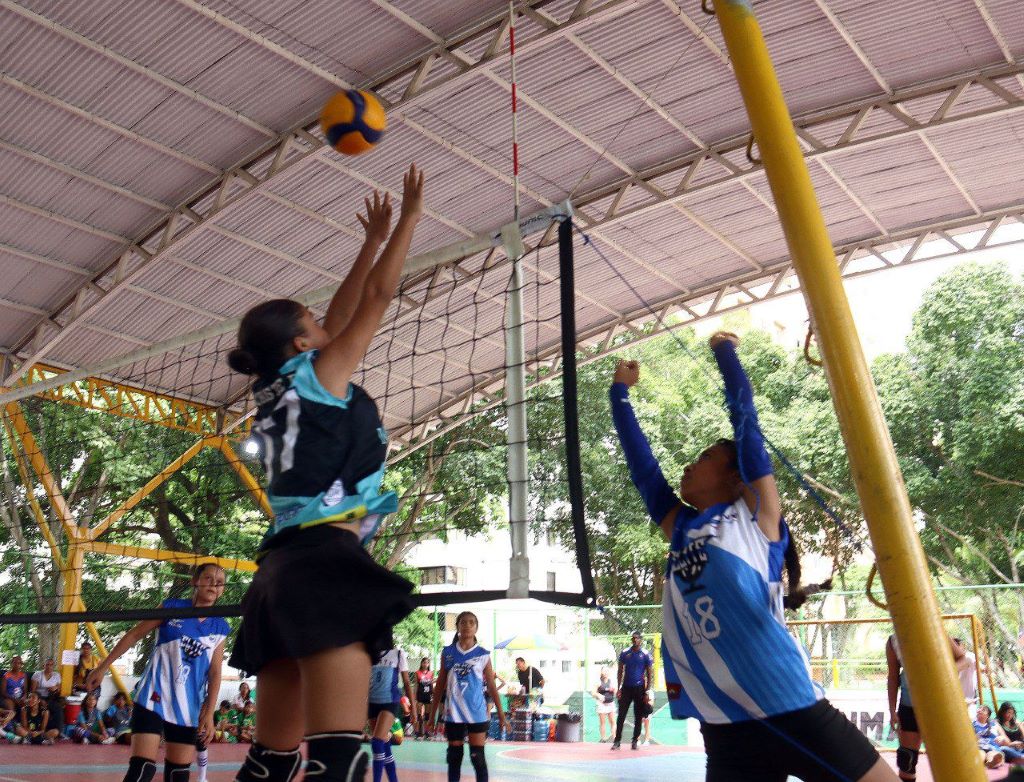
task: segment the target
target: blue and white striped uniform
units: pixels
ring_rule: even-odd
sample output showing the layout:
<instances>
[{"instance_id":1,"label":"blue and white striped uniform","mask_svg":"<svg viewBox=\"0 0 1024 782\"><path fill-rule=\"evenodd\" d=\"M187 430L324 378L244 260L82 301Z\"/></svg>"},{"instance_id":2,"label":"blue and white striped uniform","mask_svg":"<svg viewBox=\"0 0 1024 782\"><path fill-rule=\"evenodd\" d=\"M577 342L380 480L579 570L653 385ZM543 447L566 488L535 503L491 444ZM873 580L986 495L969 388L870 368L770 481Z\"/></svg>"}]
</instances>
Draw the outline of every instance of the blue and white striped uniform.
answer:
<instances>
[{"instance_id":1,"label":"blue and white striped uniform","mask_svg":"<svg viewBox=\"0 0 1024 782\"><path fill-rule=\"evenodd\" d=\"M399 702L402 696L402 686L401 673L408 672L408 661L406 653L399 649L391 649L384 653L372 668L369 693L369 702L375 704L393 704Z\"/></svg>"},{"instance_id":2,"label":"blue and white striped uniform","mask_svg":"<svg viewBox=\"0 0 1024 782\"><path fill-rule=\"evenodd\" d=\"M484 671L490 661L490 652L477 644L463 652L456 643L443 648L441 661L442 667L447 673L446 698L446 720L453 723L476 724L489 721L489 710L485 696Z\"/></svg>"},{"instance_id":3,"label":"blue and white striped uniform","mask_svg":"<svg viewBox=\"0 0 1024 782\"><path fill-rule=\"evenodd\" d=\"M674 718L693 718L717 724L764 718L813 706L825 693L811 678L809 662L798 642L785 627L781 576L789 533L783 522L781 540L771 543L762 532L742 498L731 504L718 504L699 514L685 505L678 512L671 542L663 601L663 653L670 710Z\"/></svg>"},{"instance_id":4,"label":"blue and white striped uniform","mask_svg":"<svg viewBox=\"0 0 1024 782\"><path fill-rule=\"evenodd\" d=\"M156 643L150 660L136 687L134 698L135 703L155 713L166 722L187 727L198 727L199 714L207 693L208 675L214 651L228 636L230 629L225 619L218 617L210 617L201 621L197 618L167 619L158 627ZM169 599L160 604L162 608L187 608L192 606L191 600Z\"/></svg>"},{"instance_id":5,"label":"blue and white striped uniform","mask_svg":"<svg viewBox=\"0 0 1024 782\"><path fill-rule=\"evenodd\" d=\"M398 510L397 496L394 492L380 493L389 441L374 401L361 387L351 383L344 399L329 393L316 376L314 365L318 351L306 351L287 360L273 377L261 379L253 388L258 410L252 434L259 439L267 480L268 499L276 517L267 538L288 528L303 528L323 523L360 520L360 539L366 544L379 527L382 515Z\"/></svg>"}]
</instances>

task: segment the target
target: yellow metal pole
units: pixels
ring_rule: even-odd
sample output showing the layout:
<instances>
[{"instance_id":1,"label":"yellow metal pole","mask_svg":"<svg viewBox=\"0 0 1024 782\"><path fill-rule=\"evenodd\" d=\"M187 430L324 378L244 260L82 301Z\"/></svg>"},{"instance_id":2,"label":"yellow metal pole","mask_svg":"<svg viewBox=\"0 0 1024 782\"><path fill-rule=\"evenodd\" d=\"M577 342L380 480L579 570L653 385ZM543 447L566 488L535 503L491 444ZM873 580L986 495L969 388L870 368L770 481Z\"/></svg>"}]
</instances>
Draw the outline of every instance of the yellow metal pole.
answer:
<instances>
[{"instance_id":1,"label":"yellow metal pole","mask_svg":"<svg viewBox=\"0 0 1024 782\"><path fill-rule=\"evenodd\" d=\"M4 414L4 424L11 446L11 450L14 455L17 468L24 487L29 504L40 531L50 548L52 557L59 572L64 566L64 560L56 540L51 533L44 511L36 498L29 469L25 463L22 451L18 446L18 437L9 419Z\"/></svg>"},{"instance_id":2,"label":"yellow metal pole","mask_svg":"<svg viewBox=\"0 0 1024 782\"><path fill-rule=\"evenodd\" d=\"M227 437L222 437L218 445L232 469L236 472L244 486L246 487L269 518L273 518L274 514L264 489L253 475L228 442Z\"/></svg>"},{"instance_id":3,"label":"yellow metal pole","mask_svg":"<svg viewBox=\"0 0 1024 782\"><path fill-rule=\"evenodd\" d=\"M85 625L96 646L97 651L101 660L108 656L108 652L102 639L97 629L93 623L87 622ZM118 690L126 696L131 701L131 693L117 670L112 667L109 669L113 681ZM84 604L79 605L80 610L86 610Z\"/></svg>"},{"instance_id":4,"label":"yellow metal pole","mask_svg":"<svg viewBox=\"0 0 1024 782\"><path fill-rule=\"evenodd\" d=\"M71 540L79 536L73 516L64 498L56 479L53 475L45 458L35 439L20 407L16 401L7 405L5 409L9 420L17 434L23 449L47 494L54 511L64 527L66 533Z\"/></svg>"},{"instance_id":5,"label":"yellow metal pole","mask_svg":"<svg viewBox=\"0 0 1024 782\"><path fill-rule=\"evenodd\" d=\"M117 544L100 541L84 541L79 544L80 550L115 556L182 563L194 566L208 562L214 562L226 570L232 570L244 572L255 572L257 568L257 563L242 559L217 557L191 552L181 552L172 550L148 548L130 545Z\"/></svg>"},{"instance_id":6,"label":"yellow metal pole","mask_svg":"<svg viewBox=\"0 0 1024 782\"><path fill-rule=\"evenodd\" d=\"M105 532L109 527L150 494L189 461L197 455L209 442L209 438L203 438L192 446L180 456L169 464L141 488L89 531L89 538L95 540Z\"/></svg>"},{"instance_id":7,"label":"yellow metal pole","mask_svg":"<svg viewBox=\"0 0 1024 782\"><path fill-rule=\"evenodd\" d=\"M939 608L929 579L925 556L914 527L911 510L889 434L860 344L824 221L766 45L749 0L716 0L715 8L778 211L795 269L800 279L817 334L837 414L892 616L929 754L931 769L937 782L981 782L986 779L963 702Z\"/></svg>"},{"instance_id":8,"label":"yellow metal pole","mask_svg":"<svg viewBox=\"0 0 1024 782\"><path fill-rule=\"evenodd\" d=\"M62 606L63 612L71 612L80 599L82 578L82 569L84 561L84 554L73 542L69 547L61 573L64 592ZM74 623L65 623L61 625L60 640L60 651L61 689L62 695L66 696L70 694L74 675L75 666L63 664L64 652L76 649L78 625Z\"/></svg>"},{"instance_id":9,"label":"yellow metal pole","mask_svg":"<svg viewBox=\"0 0 1024 782\"><path fill-rule=\"evenodd\" d=\"M984 652L984 665L987 675L993 711L997 709L999 705L997 699L993 676L993 670L988 650L987 636L983 625L980 620L976 616L972 615L972 620L977 623L978 634L980 641L980 647L976 645L976 661L978 665L979 683L979 699L982 691L981 680L981 671L982 667L981 656L981 652Z\"/></svg>"}]
</instances>

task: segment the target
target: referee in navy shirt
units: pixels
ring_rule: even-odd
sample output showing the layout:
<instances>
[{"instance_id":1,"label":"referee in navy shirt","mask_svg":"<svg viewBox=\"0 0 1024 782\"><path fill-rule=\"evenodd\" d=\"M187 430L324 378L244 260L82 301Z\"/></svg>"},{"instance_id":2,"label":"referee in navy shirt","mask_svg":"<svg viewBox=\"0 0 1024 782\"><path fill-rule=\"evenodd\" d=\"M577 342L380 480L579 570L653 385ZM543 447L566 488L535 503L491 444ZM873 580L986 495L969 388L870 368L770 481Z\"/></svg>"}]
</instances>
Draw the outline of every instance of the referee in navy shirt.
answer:
<instances>
[{"instance_id":1,"label":"referee in navy shirt","mask_svg":"<svg viewBox=\"0 0 1024 782\"><path fill-rule=\"evenodd\" d=\"M618 714L615 735L611 750L619 750L624 723L630 704L633 704L634 714L633 736L631 745L633 750L638 749L638 741L641 731L646 692L651 687L653 658L643 647L643 635L636 630L632 634L632 646L620 653L617 673L618 685Z\"/></svg>"}]
</instances>

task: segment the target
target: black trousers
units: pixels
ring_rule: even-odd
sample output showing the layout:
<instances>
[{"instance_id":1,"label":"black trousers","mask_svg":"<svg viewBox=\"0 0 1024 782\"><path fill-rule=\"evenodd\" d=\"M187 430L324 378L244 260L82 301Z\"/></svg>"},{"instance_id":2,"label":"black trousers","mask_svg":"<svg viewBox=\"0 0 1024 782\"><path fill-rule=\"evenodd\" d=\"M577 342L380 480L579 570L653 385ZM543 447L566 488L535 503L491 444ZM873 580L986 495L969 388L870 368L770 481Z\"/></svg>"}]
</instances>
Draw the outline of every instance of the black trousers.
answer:
<instances>
[{"instance_id":1,"label":"black trousers","mask_svg":"<svg viewBox=\"0 0 1024 782\"><path fill-rule=\"evenodd\" d=\"M641 733L645 702L645 695L646 691L643 685L621 687L619 694L617 723L614 742L621 742L624 723L631 703L634 710L633 742L638 740Z\"/></svg>"}]
</instances>

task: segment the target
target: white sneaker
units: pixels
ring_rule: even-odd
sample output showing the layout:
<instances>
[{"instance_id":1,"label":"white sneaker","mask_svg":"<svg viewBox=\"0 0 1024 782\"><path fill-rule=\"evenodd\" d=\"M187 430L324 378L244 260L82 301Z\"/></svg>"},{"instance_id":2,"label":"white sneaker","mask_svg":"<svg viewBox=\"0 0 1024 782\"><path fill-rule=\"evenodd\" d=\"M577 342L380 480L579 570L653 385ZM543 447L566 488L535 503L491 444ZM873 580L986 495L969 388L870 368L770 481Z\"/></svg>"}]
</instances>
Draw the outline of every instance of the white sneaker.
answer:
<instances>
[{"instance_id":1,"label":"white sneaker","mask_svg":"<svg viewBox=\"0 0 1024 782\"><path fill-rule=\"evenodd\" d=\"M649 746L650 742L648 740L644 740L641 742L641 746Z\"/></svg>"},{"instance_id":2,"label":"white sneaker","mask_svg":"<svg viewBox=\"0 0 1024 782\"><path fill-rule=\"evenodd\" d=\"M109 745L114 743L116 739L112 736L108 736L108 737L102 740L101 744L105 745Z\"/></svg>"}]
</instances>

